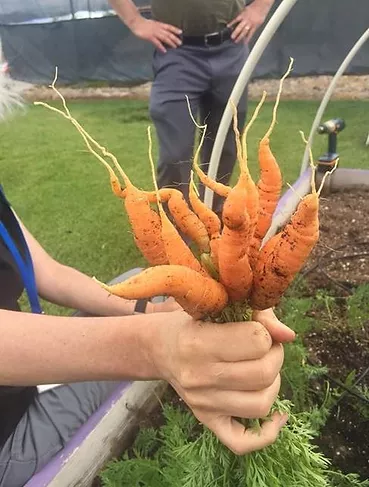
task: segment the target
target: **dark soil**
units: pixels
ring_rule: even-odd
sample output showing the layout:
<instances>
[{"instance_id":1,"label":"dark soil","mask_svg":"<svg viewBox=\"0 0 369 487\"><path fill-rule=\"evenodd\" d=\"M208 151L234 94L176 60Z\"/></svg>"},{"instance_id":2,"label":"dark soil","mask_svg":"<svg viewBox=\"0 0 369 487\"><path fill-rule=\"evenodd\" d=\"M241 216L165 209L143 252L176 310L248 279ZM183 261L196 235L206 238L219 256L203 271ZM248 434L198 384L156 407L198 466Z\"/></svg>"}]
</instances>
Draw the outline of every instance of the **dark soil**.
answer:
<instances>
[{"instance_id":1,"label":"dark soil","mask_svg":"<svg viewBox=\"0 0 369 487\"><path fill-rule=\"evenodd\" d=\"M320 239L303 274L312 288L324 288L333 289L342 294L347 295L353 286L364 283L369 283L369 191L358 191L347 193L335 193L321 199L320 220Z\"/></svg>"},{"instance_id":2,"label":"dark soil","mask_svg":"<svg viewBox=\"0 0 369 487\"><path fill-rule=\"evenodd\" d=\"M324 325L306 337L305 343L308 348L312 362L328 367L328 379L332 388L345 381L351 372L355 371L353 382L357 381L363 373L367 375L357 385L369 388L369 321L355 327L347 323L345 312L345 303L353 290L360 284L369 283L369 192L360 191L346 194L334 193L322 201L320 214L321 228L320 243L315 250L305 270L308 292L313 297L318 288L326 288L335 299L330 302L332 319L329 325ZM346 472L359 472L363 479L369 478L369 403L347 392L333 409L332 413L317 442L320 448L333 462L338 467ZM349 387L360 393L359 389L350 383ZM344 388L338 386L338 391L345 392ZM319 322L319 310L316 317Z\"/></svg>"}]
</instances>

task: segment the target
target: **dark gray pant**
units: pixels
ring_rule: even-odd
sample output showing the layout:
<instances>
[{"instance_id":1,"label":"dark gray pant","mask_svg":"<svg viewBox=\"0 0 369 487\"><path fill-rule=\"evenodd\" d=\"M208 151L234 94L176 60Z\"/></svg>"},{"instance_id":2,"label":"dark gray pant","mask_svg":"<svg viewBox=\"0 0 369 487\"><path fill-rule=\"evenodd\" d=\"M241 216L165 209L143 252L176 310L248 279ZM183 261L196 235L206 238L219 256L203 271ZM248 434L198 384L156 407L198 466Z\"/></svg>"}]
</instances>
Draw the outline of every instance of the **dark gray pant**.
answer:
<instances>
[{"instance_id":1,"label":"dark gray pant","mask_svg":"<svg viewBox=\"0 0 369 487\"><path fill-rule=\"evenodd\" d=\"M187 200L192 157L194 148L195 128L189 114L185 94L189 98L195 118L199 113L201 124L207 122L208 130L201 157L202 167L206 173L216 133L230 94L248 55L248 47L244 43L235 44L231 41L227 41L221 45L216 47L204 47L182 46L176 49L169 49L166 54L156 51L154 55L153 66L155 77L151 92L150 113L155 126L159 143L158 182L160 187L177 187L182 190ZM227 184L234 168L236 154L233 130L231 129L226 139L218 170L217 180ZM239 127L243 126L246 114L246 90L239 103ZM214 198L213 208L218 212L222 201L218 198Z\"/></svg>"},{"instance_id":2,"label":"dark gray pant","mask_svg":"<svg viewBox=\"0 0 369 487\"><path fill-rule=\"evenodd\" d=\"M33 402L0 452L0 487L22 487L33 475L50 461L54 455L64 448L78 430L112 393L119 385L115 382L87 382L61 386L38 395Z\"/></svg>"}]
</instances>

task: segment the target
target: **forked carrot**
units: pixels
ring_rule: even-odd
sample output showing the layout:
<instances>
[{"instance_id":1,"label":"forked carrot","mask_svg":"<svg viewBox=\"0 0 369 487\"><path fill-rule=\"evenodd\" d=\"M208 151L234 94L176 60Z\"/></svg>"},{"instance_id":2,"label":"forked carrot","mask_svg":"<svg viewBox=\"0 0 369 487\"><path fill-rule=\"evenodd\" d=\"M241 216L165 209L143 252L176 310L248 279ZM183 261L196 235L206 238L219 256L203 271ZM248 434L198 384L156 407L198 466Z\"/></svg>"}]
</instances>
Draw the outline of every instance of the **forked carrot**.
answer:
<instances>
[{"instance_id":1,"label":"forked carrot","mask_svg":"<svg viewBox=\"0 0 369 487\"><path fill-rule=\"evenodd\" d=\"M257 189L249 171L248 164L247 137L249 131L256 119L261 109L266 97L266 92L264 91L260 101L256 107L250 120L244 130L241 138L238 128L237 109L233 104L234 117L233 118L233 128L235 135L235 139L240 172L238 180L233 190L235 190L242 187L246 189L247 195L245 201L246 209L250 218L250 234L253 235L256 226L259 206L259 197ZM233 217L237 219L242 212L241 204L234 211Z\"/></svg>"},{"instance_id":2,"label":"forked carrot","mask_svg":"<svg viewBox=\"0 0 369 487\"><path fill-rule=\"evenodd\" d=\"M240 174L237 182L228 195L225 201L222 214L222 218L224 226L222 232L219 242L218 256L220 281L225 287L230 297L231 301L245 301L247 298L251 289L253 274L249 263L248 250L252 233L252 226L249 212L250 204L255 204L257 209L257 198L256 202L251 199L248 190L252 187L249 183L251 177L248 170L247 163L247 154L242 148L240 134L238 129L237 112L234 106L233 129L234 127L237 155L240 167ZM256 118L261 105L260 103L249 123L250 127ZM251 214L255 215L257 210Z\"/></svg>"},{"instance_id":3,"label":"forked carrot","mask_svg":"<svg viewBox=\"0 0 369 487\"><path fill-rule=\"evenodd\" d=\"M255 234L251 243L250 254L250 260L252 267L254 267L262 241L268 230L282 190L282 177L280 168L270 148L270 136L275 126L277 119L277 112L281 96L284 81L291 72L293 63L293 59L291 58L289 66L286 72L281 79L273 111L272 121L266 133L259 143L259 148L258 155L260 171L260 178L257 185L259 196L259 210Z\"/></svg>"},{"instance_id":4,"label":"forked carrot","mask_svg":"<svg viewBox=\"0 0 369 487\"><path fill-rule=\"evenodd\" d=\"M165 265L149 268L123 282L110 286L100 283L109 293L128 299L137 299L148 298L159 295L173 296L185 311L196 319L207 317L215 317L222 311L227 304L228 300L227 294L223 286L215 280L201 275L194 270L178 265Z\"/></svg>"},{"instance_id":5,"label":"forked carrot","mask_svg":"<svg viewBox=\"0 0 369 487\"><path fill-rule=\"evenodd\" d=\"M148 127L149 151L149 158L154 185L157 196L157 201L161 223L161 238L163 242L167 258L169 264L181 265L196 271L204 275L208 275L202 267L199 261L196 259L191 250L184 241L173 224L170 220L163 208L155 175L155 167L152 155L152 141L150 127ZM126 200L128 198L128 192Z\"/></svg>"},{"instance_id":6,"label":"forked carrot","mask_svg":"<svg viewBox=\"0 0 369 487\"><path fill-rule=\"evenodd\" d=\"M250 302L253 309L265 309L275 306L280 300L284 292L295 277L296 273L300 271L317 242L319 238L319 197L328 173L323 178L320 188L316 191L315 180L315 170L310 149L310 155L312 170L312 192L301 199L295 212L292 216L290 221L283 230L269 240L261 250L255 266L253 287Z\"/></svg>"}]
</instances>

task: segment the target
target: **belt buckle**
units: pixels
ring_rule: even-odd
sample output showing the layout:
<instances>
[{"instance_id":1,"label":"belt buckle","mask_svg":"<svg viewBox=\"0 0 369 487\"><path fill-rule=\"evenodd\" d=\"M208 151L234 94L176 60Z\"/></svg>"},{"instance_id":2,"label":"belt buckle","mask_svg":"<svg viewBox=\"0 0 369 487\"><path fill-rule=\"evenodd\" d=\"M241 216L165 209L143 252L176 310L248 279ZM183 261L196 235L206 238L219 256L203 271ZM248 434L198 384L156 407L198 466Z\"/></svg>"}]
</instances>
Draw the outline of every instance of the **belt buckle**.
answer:
<instances>
[{"instance_id":1,"label":"belt buckle","mask_svg":"<svg viewBox=\"0 0 369 487\"><path fill-rule=\"evenodd\" d=\"M215 32L207 34L204 37L204 45L207 47L216 45L217 44L213 44L209 43L209 40L213 39L220 35L220 33L218 32Z\"/></svg>"}]
</instances>

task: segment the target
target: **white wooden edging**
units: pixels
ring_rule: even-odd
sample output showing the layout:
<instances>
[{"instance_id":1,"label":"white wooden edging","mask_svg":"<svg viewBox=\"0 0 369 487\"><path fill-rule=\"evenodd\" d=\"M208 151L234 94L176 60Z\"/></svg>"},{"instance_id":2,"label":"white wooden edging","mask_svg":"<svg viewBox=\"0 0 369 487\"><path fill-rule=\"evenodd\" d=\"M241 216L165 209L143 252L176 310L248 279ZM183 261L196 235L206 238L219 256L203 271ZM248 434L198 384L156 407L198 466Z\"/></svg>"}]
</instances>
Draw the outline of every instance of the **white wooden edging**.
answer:
<instances>
[{"instance_id":1,"label":"white wooden edging","mask_svg":"<svg viewBox=\"0 0 369 487\"><path fill-rule=\"evenodd\" d=\"M143 412L148 413L158 404L158 399L166 389L168 383L161 381L135 381L112 406L103 418L91 432L80 446L74 450L72 454L65 458L63 467L47 485L47 487L90 487L94 479L100 470L111 458L124 450L130 443L135 429Z\"/></svg>"}]
</instances>

